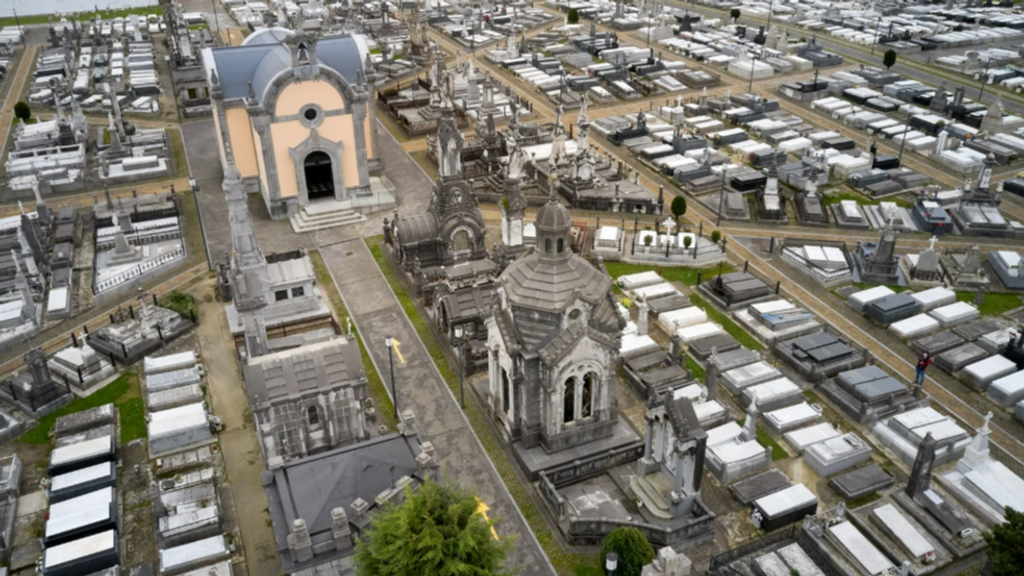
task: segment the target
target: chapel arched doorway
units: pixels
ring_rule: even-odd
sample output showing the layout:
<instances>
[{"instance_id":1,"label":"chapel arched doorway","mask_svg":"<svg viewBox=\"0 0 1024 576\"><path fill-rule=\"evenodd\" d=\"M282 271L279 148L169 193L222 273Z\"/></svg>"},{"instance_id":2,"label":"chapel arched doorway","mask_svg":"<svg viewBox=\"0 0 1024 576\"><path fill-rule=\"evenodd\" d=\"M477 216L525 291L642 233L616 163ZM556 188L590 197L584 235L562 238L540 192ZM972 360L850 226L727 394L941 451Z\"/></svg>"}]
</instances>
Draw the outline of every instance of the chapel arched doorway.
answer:
<instances>
[{"instance_id":1,"label":"chapel arched doorway","mask_svg":"<svg viewBox=\"0 0 1024 576\"><path fill-rule=\"evenodd\" d=\"M314 151L307 156L304 162L305 177L308 199L313 200L325 198L335 199L335 192L332 163L331 159L324 151Z\"/></svg>"}]
</instances>

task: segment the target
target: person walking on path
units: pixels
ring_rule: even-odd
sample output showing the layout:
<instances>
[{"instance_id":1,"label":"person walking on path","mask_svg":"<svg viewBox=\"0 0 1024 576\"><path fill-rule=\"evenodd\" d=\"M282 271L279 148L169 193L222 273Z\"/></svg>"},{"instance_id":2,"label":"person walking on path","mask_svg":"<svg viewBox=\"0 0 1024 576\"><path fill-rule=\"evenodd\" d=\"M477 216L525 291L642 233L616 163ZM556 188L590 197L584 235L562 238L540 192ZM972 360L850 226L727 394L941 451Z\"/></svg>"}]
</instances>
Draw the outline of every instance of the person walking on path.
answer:
<instances>
[{"instance_id":1,"label":"person walking on path","mask_svg":"<svg viewBox=\"0 0 1024 576\"><path fill-rule=\"evenodd\" d=\"M927 353L923 353L919 358L916 367L916 371L915 384L919 384L923 385L925 377L925 372L932 361Z\"/></svg>"}]
</instances>

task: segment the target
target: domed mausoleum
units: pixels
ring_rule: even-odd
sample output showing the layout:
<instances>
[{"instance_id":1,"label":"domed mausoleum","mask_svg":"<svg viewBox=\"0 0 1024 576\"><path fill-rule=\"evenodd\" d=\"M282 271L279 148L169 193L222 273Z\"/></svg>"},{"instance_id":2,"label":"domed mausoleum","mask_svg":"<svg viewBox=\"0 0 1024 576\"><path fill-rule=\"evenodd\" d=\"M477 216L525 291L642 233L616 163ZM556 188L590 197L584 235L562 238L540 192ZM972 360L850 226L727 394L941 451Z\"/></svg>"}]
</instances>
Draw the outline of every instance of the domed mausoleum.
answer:
<instances>
[{"instance_id":1,"label":"domed mausoleum","mask_svg":"<svg viewBox=\"0 0 1024 576\"><path fill-rule=\"evenodd\" d=\"M614 390L620 342L624 326L617 314L611 291L611 280L607 273L572 252L570 245L571 216L552 194L551 200L538 212L536 219L536 248L511 263L499 277L497 293L498 303L486 323L489 374L488 391L489 408L494 416L503 423L511 439L520 441L526 449L541 446L547 452L555 452L612 435L617 421L617 409Z\"/></svg>"}]
</instances>

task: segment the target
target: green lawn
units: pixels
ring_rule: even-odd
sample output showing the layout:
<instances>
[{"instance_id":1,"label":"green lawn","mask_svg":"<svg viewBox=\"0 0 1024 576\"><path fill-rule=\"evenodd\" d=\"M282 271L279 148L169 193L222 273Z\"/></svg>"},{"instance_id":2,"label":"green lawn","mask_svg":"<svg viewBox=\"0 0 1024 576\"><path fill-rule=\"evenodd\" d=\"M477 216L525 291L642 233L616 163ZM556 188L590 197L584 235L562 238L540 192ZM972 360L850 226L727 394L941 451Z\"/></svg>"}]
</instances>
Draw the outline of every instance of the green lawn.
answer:
<instances>
[{"instance_id":1,"label":"green lawn","mask_svg":"<svg viewBox=\"0 0 1024 576\"><path fill-rule=\"evenodd\" d=\"M986 293L984 296L984 302L978 308L982 315L986 315L997 316L1020 307L1024 304L1019 295L1014 294L992 293ZM971 303L973 304L976 292L970 291L956 291L957 301Z\"/></svg>"},{"instance_id":2,"label":"green lawn","mask_svg":"<svg viewBox=\"0 0 1024 576\"><path fill-rule=\"evenodd\" d=\"M193 266L206 260L206 248L199 214L196 202L195 194L191 189L183 192L177 192L180 199L182 211L180 215L189 265Z\"/></svg>"},{"instance_id":3,"label":"green lawn","mask_svg":"<svg viewBox=\"0 0 1024 576\"><path fill-rule=\"evenodd\" d=\"M690 294L690 300L693 305L698 306L706 311L710 320L722 326L725 331L732 336L742 345L754 351L761 351L765 348L759 341L744 330L725 314L715 308L699 296L695 294Z\"/></svg>"},{"instance_id":4,"label":"green lawn","mask_svg":"<svg viewBox=\"0 0 1024 576\"><path fill-rule=\"evenodd\" d=\"M756 426L756 440L764 447L770 447L772 451L772 461L778 461L783 460L789 457L788 453L760 426ZM746 421L745 417L737 422L742 427Z\"/></svg>"},{"instance_id":5,"label":"green lawn","mask_svg":"<svg viewBox=\"0 0 1024 576\"><path fill-rule=\"evenodd\" d=\"M361 357L369 388L375 402L378 413L390 430L397 431L398 420L394 413L394 407L383 381L376 369L362 340L354 325L352 331L358 342ZM339 294L332 277L319 251L313 250L308 253L317 275L317 281L321 289L326 292L335 312L340 326L346 327L349 315Z\"/></svg>"},{"instance_id":6,"label":"green lawn","mask_svg":"<svg viewBox=\"0 0 1024 576\"><path fill-rule=\"evenodd\" d=\"M169 129L166 130L169 139L175 164L176 178L189 178L189 168L181 131L178 129Z\"/></svg>"},{"instance_id":7,"label":"green lawn","mask_svg":"<svg viewBox=\"0 0 1024 576\"><path fill-rule=\"evenodd\" d=\"M196 306L196 300L193 295L175 290L158 299L158 305L176 312L185 320L190 320L194 317L198 319L198 310Z\"/></svg>"},{"instance_id":8,"label":"green lawn","mask_svg":"<svg viewBox=\"0 0 1024 576\"><path fill-rule=\"evenodd\" d=\"M479 410L475 402L466 402L464 412L473 429L544 551L559 574L563 576L600 576L601 572L596 554L567 553L561 547L526 486L520 479L517 471L505 453L500 440L495 435L488 422L488 416ZM458 375L451 367L429 328L420 314L382 250L382 235L364 239L384 276L388 282L444 380L454 394L458 394Z\"/></svg>"},{"instance_id":9,"label":"green lawn","mask_svg":"<svg viewBox=\"0 0 1024 576\"><path fill-rule=\"evenodd\" d=\"M705 369L699 364L687 353L685 356L685 367L690 373L691 378L699 382L703 383L705 379L706 373Z\"/></svg>"},{"instance_id":10,"label":"green lawn","mask_svg":"<svg viewBox=\"0 0 1024 576\"><path fill-rule=\"evenodd\" d=\"M20 437L20 441L29 444L47 444L51 441L49 435L58 417L112 403L117 407L120 416L121 444L146 436L146 426L144 409L140 392L138 375L132 370L123 373L116 379L87 397L77 398L63 408L40 419L38 424Z\"/></svg>"},{"instance_id":11,"label":"green lawn","mask_svg":"<svg viewBox=\"0 0 1024 576\"><path fill-rule=\"evenodd\" d=\"M856 202L860 205L872 205L877 204L877 201L868 198L860 194L843 192L837 193L830 193L823 196L822 201L827 205L837 204L844 200L852 200Z\"/></svg>"},{"instance_id":12,"label":"green lawn","mask_svg":"<svg viewBox=\"0 0 1024 576\"><path fill-rule=\"evenodd\" d=\"M778 461L783 460L789 457L787 452L766 432L760 427L760 426L756 426L756 440L763 446L770 447L772 451L772 461Z\"/></svg>"},{"instance_id":13,"label":"green lawn","mask_svg":"<svg viewBox=\"0 0 1024 576\"><path fill-rule=\"evenodd\" d=\"M609 275L614 279L627 275L654 270L665 280L671 282L679 282L689 286L696 286L698 274L702 274L703 280L708 280L719 272L717 267L701 269L696 269L673 267L663 267L622 262L605 262ZM731 266L725 265L722 269L723 274L735 271Z\"/></svg>"}]
</instances>

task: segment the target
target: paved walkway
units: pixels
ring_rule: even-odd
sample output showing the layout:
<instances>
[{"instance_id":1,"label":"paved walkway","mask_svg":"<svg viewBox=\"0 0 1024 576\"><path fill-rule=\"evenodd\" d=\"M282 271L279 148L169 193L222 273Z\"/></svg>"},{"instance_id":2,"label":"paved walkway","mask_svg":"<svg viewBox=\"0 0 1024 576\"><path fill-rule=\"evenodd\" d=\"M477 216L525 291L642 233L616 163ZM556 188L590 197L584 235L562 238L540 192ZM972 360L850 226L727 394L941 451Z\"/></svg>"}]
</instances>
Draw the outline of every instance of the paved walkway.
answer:
<instances>
[{"instance_id":1,"label":"paved walkway","mask_svg":"<svg viewBox=\"0 0 1024 576\"><path fill-rule=\"evenodd\" d=\"M472 491L491 508L490 516L499 518L496 528L500 536L515 536L517 540L509 559L524 575L555 574L551 566L508 491L433 362L364 242L358 239L322 248L321 252L336 281L346 305L380 373L387 378L389 367L388 351L384 345L385 336L391 335L397 340L404 363L395 357L395 379L398 411L413 410L423 439L432 442L436 449L445 478Z\"/></svg>"},{"instance_id":2,"label":"paved walkway","mask_svg":"<svg viewBox=\"0 0 1024 576\"><path fill-rule=\"evenodd\" d=\"M14 106L19 100L22 91L29 76L29 71L33 68L37 47L30 44L20 57L19 66L14 77L8 80L13 83L9 89L0 118L0 143L0 158L6 158L6 150L9 133L13 126L14 114Z\"/></svg>"},{"instance_id":3,"label":"paved walkway","mask_svg":"<svg viewBox=\"0 0 1024 576\"><path fill-rule=\"evenodd\" d=\"M269 524L267 497L262 485L263 460L250 412L238 364L236 348L228 326L223 303L216 299L203 297L212 293L215 280L207 279L197 295L201 320L196 329L213 412L223 419L224 430L218 435L229 483L232 489L249 576L278 576L282 570L272 529Z\"/></svg>"}]
</instances>

